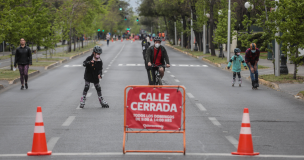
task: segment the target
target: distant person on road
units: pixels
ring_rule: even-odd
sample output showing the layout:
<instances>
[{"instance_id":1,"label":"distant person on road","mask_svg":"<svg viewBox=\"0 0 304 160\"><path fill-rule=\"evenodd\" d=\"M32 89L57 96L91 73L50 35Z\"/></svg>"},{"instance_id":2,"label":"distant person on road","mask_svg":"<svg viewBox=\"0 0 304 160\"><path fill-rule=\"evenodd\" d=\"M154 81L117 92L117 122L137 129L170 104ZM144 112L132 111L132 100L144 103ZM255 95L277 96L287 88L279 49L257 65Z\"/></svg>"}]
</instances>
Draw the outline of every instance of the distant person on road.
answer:
<instances>
[{"instance_id":1,"label":"distant person on road","mask_svg":"<svg viewBox=\"0 0 304 160\"><path fill-rule=\"evenodd\" d=\"M155 85L155 72L157 69L157 67L153 67L154 65L157 66L161 66L159 67L159 71L161 78L163 78L165 69L162 66L166 65L164 66L168 68L170 67L170 65L169 58L166 49L161 44L161 39L160 37L156 37L154 40L154 45L153 45L147 49L146 54L146 59L147 67L146 67L148 74L149 85Z\"/></svg>"},{"instance_id":2,"label":"distant person on road","mask_svg":"<svg viewBox=\"0 0 304 160\"><path fill-rule=\"evenodd\" d=\"M233 64L232 70L233 72L233 76L232 85L233 87L236 81L235 78L236 80L236 73L238 76L238 82L240 87L242 83L241 74L240 75L241 70L241 65L242 63L245 68L246 69L247 69L245 61L244 61L242 56L240 54L241 50L239 48L235 48L234 51L235 55L232 56L229 62L227 67L229 68L227 69L230 69L232 62Z\"/></svg>"},{"instance_id":3,"label":"distant person on road","mask_svg":"<svg viewBox=\"0 0 304 160\"><path fill-rule=\"evenodd\" d=\"M21 88L22 91L24 88L24 80L25 82L25 88L28 89L28 73L29 65L32 65L32 55L31 51L29 47L25 45L26 43L25 39L23 38L21 38L20 41L20 45L16 50L16 52L14 66L16 69L16 64L18 64L18 66L20 74Z\"/></svg>"},{"instance_id":4,"label":"distant person on road","mask_svg":"<svg viewBox=\"0 0 304 160\"><path fill-rule=\"evenodd\" d=\"M246 61L248 68L249 66L250 75L252 82L252 87L253 89L257 89L258 86L259 88L258 73L258 63L260 54L260 50L257 47L255 43L251 43L250 46L251 47L246 50L245 59L245 63Z\"/></svg>"},{"instance_id":5,"label":"distant person on road","mask_svg":"<svg viewBox=\"0 0 304 160\"><path fill-rule=\"evenodd\" d=\"M86 98L87 93L90 88L90 83L94 83L95 88L97 92L99 101L103 109L104 108L109 108L109 106L102 96L101 89L99 82L99 79L102 79L102 75L103 63L100 57L100 55L102 52L102 50L100 46L95 46L93 50L93 51L92 55L87 57L85 61L83 62L83 66L86 67L84 76L85 82L85 86L83 92L83 96L81 97L80 104L80 108L83 108L85 104Z\"/></svg>"},{"instance_id":6,"label":"distant person on road","mask_svg":"<svg viewBox=\"0 0 304 160\"><path fill-rule=\"evenodd\" d=\"M110 36L109 32L108 34L107 32L106 38L107 42L107 46L109 46Z\"/></svg>"}]
</instances>

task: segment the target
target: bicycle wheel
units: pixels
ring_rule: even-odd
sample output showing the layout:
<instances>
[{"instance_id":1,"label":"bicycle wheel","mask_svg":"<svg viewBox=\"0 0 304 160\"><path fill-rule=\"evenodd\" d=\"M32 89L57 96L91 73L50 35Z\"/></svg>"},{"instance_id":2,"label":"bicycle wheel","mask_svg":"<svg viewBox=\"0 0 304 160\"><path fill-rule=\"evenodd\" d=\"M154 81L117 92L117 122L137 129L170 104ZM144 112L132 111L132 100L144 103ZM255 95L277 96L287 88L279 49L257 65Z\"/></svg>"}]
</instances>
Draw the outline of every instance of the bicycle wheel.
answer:
<instances>
[{"instance_id":1,"label":"bicycle wheel","mask_svg":"<svg viewBox=\"0 0 304 160\"><path fill-rule=\"evenodd\" d=\"M160 77L157 77L158 81L157 79L158 85L162 85L162 81Z\"/></svg>"}]
</instances>

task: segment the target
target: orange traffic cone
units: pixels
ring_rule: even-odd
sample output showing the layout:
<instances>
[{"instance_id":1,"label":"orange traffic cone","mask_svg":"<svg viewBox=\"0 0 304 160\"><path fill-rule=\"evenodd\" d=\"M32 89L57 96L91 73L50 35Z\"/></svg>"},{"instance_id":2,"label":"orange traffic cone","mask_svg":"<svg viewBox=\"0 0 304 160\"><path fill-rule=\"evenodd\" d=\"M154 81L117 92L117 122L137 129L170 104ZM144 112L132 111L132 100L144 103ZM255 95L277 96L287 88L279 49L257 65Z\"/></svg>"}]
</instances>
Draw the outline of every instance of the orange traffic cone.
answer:
<instances>
[{"instance_id":1,"label":"orange traffic cone","mask_svg":"<svg viewBox=\"0 0 304 160\"><path fill-rule=\"evenodd\" d=\"M249 110L248 108L244 108L244 112L243 115L241 128L240 133L239 142L237 152L232 152L233 155L251 155L251 156L255 155L259 155L259 153L254 153L252 139L251 130L249 114Z\"/></svg>"},{"instance_id":2,"label":"orange traffic cone","mask_svg":"<svg viewBox=\"0 0 304 160\"><path fill-rule=\"evenodd\" d=\"M153 41L151 37L150 41Z\"/></svg>"},{"instance_id":3,"label":"orange traffic cone","mask_svg":"<svg viewBox=\"0 0 304 160\"><path fill-rule=\"evenodd\" d=\"M113 42L113 37L111 41Z\"/></svg>"},{"instance_id":4,"label":"orange traffic cone","mask_svg":"<svg viewBox=\"0 0 304 160\"><path fill-rule=\"evenodd\" d=\"M123 38L121 38L121 42L123 42Z\"/></svg>"},{"instance_id":5,"label":"orange traffic cone","mask_svg":"<svg viewBox=\"0 0 304 160\"><path fill-rule=\"evenodd\" d=\"M32 148L32 151L27 153L28 156L39 155L51 155L52 151L48 151L47 148L47 144L45 134L43 119L42 114L42 110L40 106L38 106L37 109L35 125L34 132Z\"/></svg>"},{"instance_id":6,"label":"orange traffic cone","mask_svg":"<svg viewBox=\"0 0 304 160\"><path fill-rule=\"evenodd\" d=\"M133 39L133 42L135 42L135 39Z\"/></svg>"}]
</instances>

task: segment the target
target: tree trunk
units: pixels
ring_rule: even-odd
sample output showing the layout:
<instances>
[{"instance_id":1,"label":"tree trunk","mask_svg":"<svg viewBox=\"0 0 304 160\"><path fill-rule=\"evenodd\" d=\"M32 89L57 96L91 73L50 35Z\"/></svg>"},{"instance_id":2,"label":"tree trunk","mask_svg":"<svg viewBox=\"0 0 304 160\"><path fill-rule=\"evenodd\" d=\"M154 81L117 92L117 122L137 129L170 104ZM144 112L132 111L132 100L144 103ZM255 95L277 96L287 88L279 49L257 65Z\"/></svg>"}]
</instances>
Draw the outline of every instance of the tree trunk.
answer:
<instances>
[{"instance_id":1,"label":"tree trunk","mask_svg":"<svg viewBox=\"0 0 304 160\"><path fill-rule=\"evenodd\" d=\"M74 36L74 51L76 51L76 36L74 34L73 38Z\"/></svg>"},{"instance_id":2,"label":"tree trunk","mask_svg":"<svg viewBox=\"0 0 304 160\"><path fill-rule=\"evenodd\" d=\"M216 1L212 0L210 2L210 20L209 33L210 33L209 35L210 39L209 37L210 41L209 41L211 52L211 56L216 56L215 51L214 45L213 42L213 33L214 25L214 21L213 17L214 19L213 11L214 13L213 9L215 2ZM231 51L226 51L229 52Z\"/></svg>"},{"instance_id":3,"label":"tree trunk","mask_svg":"<svg viewBox=\"0 0 304 160\"><path fill-rule=\"evenodd\" d=\"M185 32L183 32L183 44L184 46L182 47L186 48L187 44L187 33ZM186 28L187 24L185 15L182 16L183 22L183 29L186 30Z\"/></svg>"},{"instance_id":4,"label":"tree trunk","mask_svg":"<svg viewBox=\"0 0 304 160\"><path fill-rule=\"evenodd\" d=\"M293 79L296 79L297 73L297 65L298 65L296 61L296 60L298 57L298 46L296 49L296 52L294 64L294 72Z\"/></svg>"},{"instance_id":5,"label":"tree trunk","mask_svg":"<svg viewBox=\"0 0 304 160\"><path fill-rule=\"evenodd\" d=\"M166 37L169 37L169 32L166 18L167 17L163 16L165 22L166 28L166 33L167 33Z\"/></svg>"}]
</instances>

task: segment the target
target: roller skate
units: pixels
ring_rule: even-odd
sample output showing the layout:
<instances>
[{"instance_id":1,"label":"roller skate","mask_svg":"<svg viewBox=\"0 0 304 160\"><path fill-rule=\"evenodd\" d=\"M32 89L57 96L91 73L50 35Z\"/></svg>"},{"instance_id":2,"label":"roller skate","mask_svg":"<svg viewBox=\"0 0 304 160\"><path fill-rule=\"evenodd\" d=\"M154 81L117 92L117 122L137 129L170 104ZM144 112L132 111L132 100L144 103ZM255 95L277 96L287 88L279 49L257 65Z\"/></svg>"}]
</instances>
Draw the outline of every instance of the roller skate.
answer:
<instances>
[{"instance_id":1,"label":"roller skate","mask_svg":"<svg viewBox=\"0 0 304 160\"><path fill-rule=\"evenodd\" d=\"M235 78L233 78L232 84L233 88L236 81Z\"/></svg>"},{"instance_id":2,"label":"roller skate","mask_svg":"<svg viewBox=\"0 0 304 160\"><path fill-rule=\"evenodd\" d=\"M84 108L85 103L86 99L86 96L82 96L80 102L80 108Z\"/></svg>"},{"instance_id":3,"label":"roller skate","mask_svg":"<svg viewBox=\"0 0 304 160\"><path fill-rule=\"evenodd\" d=\"M256 81L252 81L252 88L253 90L257 90L257 86Z\"/></svg>"},{"instance_id":4,"label":"roller skate","mask_svg":"<svg viewBox=\"0 0 304 160\"><path fill-rule=\"evenodd\" d=\"M103 109L104 108L109 108L109 107L108 103L104 100L102 96L98 97L98 98Z\"/></svg>"},{"instance_id":5,"label":"roller skate","mask_svg":"<svg viewBox=\"0 0 304 160\"><path fill-rule=\"evenodd\" d=\"M242 79L240 78L238 79L239 87L241 87L242 81Z\"/></svg>"}]
</instances>

